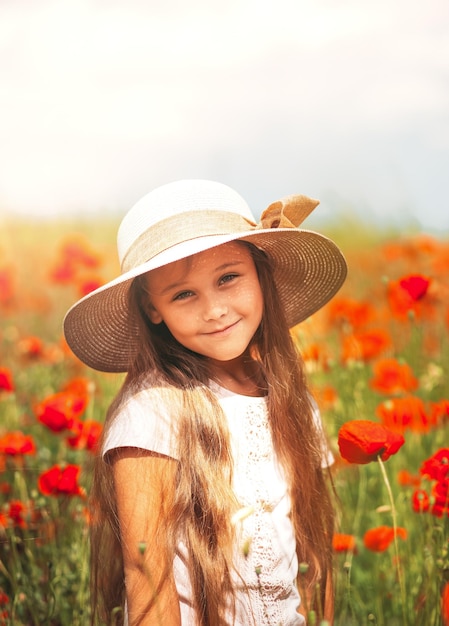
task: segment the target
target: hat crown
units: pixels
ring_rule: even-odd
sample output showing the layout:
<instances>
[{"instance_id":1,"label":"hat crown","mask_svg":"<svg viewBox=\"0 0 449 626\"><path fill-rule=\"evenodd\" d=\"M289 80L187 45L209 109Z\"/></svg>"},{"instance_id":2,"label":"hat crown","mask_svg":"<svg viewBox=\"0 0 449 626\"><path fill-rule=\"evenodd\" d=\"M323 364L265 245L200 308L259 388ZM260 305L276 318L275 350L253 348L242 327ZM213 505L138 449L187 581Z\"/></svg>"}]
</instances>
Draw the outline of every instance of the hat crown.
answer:
<instances>
[{"instance_id":1,"label":"hat crown","mask_svg":"<svg viewBox=\"0 0 449 626\"><path fill-rule=\"evenodd\" d=\"M170 183L157 188L145 195L130 209L121 222L117 236L117 245L119 258L121 265L128 252L142 235L163 221L175 216L184 217L188 221L188 212L215 211L223 213L233 213L243 218L249 222L254 224L254 218L246 201L233 189L221 183L198 179L196 180L183 180ZM203 233L198 232L198 237Z\"/></svg>"}]
</instances>

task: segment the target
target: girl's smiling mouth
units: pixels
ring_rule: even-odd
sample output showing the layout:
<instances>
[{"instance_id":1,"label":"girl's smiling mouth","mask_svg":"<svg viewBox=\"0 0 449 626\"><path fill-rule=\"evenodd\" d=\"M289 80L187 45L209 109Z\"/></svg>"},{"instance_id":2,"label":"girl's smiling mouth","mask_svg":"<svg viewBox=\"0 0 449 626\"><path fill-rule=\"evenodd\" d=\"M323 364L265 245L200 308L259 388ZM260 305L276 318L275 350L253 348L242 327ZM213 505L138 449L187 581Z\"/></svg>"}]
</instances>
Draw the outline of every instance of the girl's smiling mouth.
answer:
<instances>
[{"instance_id":1,"label":"girl's smiling mouth","mask_svg":"<svg viewBox=\"0 0 449 626\"><path fill-rule=\"evenodd\" d=\"M240 320L237 320L237 321L227 325L221 328L203 333L204 335L213 336L223 336L230 333L234 327L236 327Z\"/></svg>"}]
</instances>

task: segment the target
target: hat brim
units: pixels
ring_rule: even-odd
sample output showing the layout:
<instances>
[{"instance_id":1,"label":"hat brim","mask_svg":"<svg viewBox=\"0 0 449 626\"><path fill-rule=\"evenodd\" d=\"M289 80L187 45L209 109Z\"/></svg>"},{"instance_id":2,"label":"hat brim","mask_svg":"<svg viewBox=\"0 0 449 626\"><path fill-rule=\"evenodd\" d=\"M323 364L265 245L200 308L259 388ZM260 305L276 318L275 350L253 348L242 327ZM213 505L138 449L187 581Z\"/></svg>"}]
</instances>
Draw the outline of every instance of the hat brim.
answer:
<instances>
[{"instance_id":1,"label":"hat brim","mask_svg":"<svg viewBox=\"0 0 449 626\"><path fill-rule=\"evenodd\" d=\"M156 268L205 250L236 240L248 241L265 251L274 260L274 278L289 326L293 327L306 319L327 303L341 287L347 275L347 266L343 254L333 241L313 231L287 228L253 230L246 232L196 238L194 243L187 241L166 250L152 259L125 273L85 296L71 307L64 318L64 331L67 342L74 353L86 364L94 369L106 372L126 372L139 347L138 329L128 311L128 292L134 278Z\"/></svg>"}]
</instances>

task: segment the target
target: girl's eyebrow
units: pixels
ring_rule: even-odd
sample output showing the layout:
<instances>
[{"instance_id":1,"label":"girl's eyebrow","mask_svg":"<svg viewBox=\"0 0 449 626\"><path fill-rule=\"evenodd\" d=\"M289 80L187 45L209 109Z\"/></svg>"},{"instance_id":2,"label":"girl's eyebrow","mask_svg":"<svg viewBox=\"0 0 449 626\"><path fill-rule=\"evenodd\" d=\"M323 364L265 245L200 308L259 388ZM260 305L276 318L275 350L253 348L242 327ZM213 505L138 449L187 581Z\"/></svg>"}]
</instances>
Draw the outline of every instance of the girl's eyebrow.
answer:
<instances>
[{"instance_id":1,"label":"girl's eyebrow","mask_svg":"<svg viewBox=\"0 0 449 626\"><path fill-rule=\"evenodd\" d=\"M223 264L215 268L215 270L216 272L225 270L231 267L234 267L243 264L243 261L239 260L234 260L236 261L231 261Z\"/></svg>"},{"instance_id":2,"label":"girl's eyebrow","mask_svg":"<svg viewBox=\"0 0 449 626\"><path fill-rule=\"evenodd\" d=\"M220 272L233 267L243 264L243 261L239 260L227 262L216 267L212 272ZM161 291L161 295L164 295L170 291L178 289L187 283L187 281L183 279L179 281L175 282L168 285Z\"/></svg>"}]
</instances>

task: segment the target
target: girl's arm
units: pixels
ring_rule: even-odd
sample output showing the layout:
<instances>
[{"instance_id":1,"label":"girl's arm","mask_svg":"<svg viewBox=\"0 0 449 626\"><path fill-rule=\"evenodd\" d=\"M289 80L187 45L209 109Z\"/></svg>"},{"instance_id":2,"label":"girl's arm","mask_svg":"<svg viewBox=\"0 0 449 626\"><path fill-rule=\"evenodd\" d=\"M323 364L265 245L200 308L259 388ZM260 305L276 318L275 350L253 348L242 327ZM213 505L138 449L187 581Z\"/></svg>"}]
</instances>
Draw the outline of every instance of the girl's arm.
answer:
<instances>
[{"instance_id":1,"label":"girl's arm","mask_svg":"<svg viewBox=\"0 0 449 626\"><path fill-rule=\"evenodd\" d=\"M160 539L164 537L164 527L166 512L170 510L173 499L177 461L172 459L136 448L120 448L113 453L112 464L124 562L129 626L181 626L179 601L173 577L172 560L168 556L166 547Z\"/></svg>"}]
</instances>

